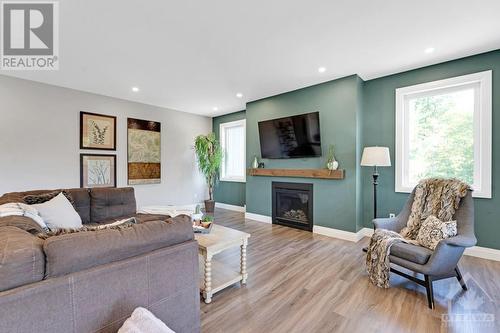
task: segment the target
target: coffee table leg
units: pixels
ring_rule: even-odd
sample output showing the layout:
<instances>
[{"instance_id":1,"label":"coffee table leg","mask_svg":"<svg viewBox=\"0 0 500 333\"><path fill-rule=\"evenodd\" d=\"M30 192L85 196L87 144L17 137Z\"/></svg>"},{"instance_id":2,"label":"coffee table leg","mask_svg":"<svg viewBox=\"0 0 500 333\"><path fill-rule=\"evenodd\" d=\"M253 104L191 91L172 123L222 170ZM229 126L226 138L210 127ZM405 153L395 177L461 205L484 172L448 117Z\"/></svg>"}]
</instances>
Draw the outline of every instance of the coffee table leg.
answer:
<instances>
[{"instance_id":1,"label":"coffee table leg","mask_svg":"<svg viewBox=\"0 0 500 333\"><path fill-rule=\"evenodd\" d=\"M242 284L246 284L248 275L247 272L247 267L246 260L247 254L246 250L247 246L247 241L246 238L243 242L243 243L241 246L241 272L242 278L241 282Z\"/></svg>"},{"instance_id":2,"label":"coffee table leg","mask_svg":"<svg viewBox=\"0 0 500 333\"><path fill-rule=\"evenodd\" d=\"M211 265L212 255L207 253L204 257L205 262L204 273L204 288L203 295L204 299L207 304L211 303L212 294L211 289L212 291L211 284Z\"/></svg>"}]
</instances>

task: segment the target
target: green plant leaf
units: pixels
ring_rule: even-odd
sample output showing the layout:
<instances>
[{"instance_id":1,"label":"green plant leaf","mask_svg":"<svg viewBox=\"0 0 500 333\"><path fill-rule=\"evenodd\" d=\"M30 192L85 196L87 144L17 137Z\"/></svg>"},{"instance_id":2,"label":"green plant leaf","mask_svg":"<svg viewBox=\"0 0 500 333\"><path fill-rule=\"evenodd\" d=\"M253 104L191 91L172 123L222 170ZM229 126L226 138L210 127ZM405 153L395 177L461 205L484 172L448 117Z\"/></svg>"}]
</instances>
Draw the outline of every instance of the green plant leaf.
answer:
<instances>
[{"instance_id":1,"label":"green plant leaf","mask_svg":"<svg viewBox=\"0 0 500 333\"><path fill-rule=\"evenodd\" d=\"M220 145L214 134L216 133L210 133L206 135L200 135L195 138L195 151L197 156L198 166L200 171L205 177L209 190L209 199L212 200L213 196L213 189L218 180L219 171L222 163L223 153Z\"/></svg>"}]
</instances>

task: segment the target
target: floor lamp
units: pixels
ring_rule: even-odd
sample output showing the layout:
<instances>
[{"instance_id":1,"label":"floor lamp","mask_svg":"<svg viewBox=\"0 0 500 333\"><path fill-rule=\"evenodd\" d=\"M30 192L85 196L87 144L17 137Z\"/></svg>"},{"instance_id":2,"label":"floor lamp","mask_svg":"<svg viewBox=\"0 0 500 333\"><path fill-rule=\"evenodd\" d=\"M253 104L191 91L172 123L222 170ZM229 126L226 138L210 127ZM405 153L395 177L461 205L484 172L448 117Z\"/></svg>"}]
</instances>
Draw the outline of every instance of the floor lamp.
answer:
<instances>
[{"instance_id":1,"label":"floor lamp","mask_svg":"<svg viewBox=\"0 0 500 333\"><path fill-rule=\"evenodd\" d=\"M390 153L388 147L380 147L376 146L374 147L366 147L364 148L360 165L373 167L373 175L372 173L373 181L373 195L374 213L373 217L377 219L377 189L379 173L377 168L391 166Z\"/></svg>"}]
</instances>

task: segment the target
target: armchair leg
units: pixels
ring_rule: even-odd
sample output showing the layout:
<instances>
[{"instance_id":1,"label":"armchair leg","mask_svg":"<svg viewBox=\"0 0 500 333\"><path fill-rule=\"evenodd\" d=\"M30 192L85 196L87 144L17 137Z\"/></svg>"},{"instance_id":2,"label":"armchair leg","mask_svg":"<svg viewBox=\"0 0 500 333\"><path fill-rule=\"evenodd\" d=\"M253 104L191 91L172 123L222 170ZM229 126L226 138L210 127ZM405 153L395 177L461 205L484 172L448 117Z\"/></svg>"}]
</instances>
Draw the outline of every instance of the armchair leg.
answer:
<instances>
[{"instance_id":1,"label":"armchair leg","mask_svg":"<svg viewBox=\"0 0 500 333\"><path fill-rule=\"evenodd\" d=\"M433 291L432 278L428 275L424 275L425 279L425 286L427 294L428 305L430 309L434 309L434 300Z\"/></svg>"},{"instance_id":2,"label":"armchair leg","mask_svg":"<svg viewBox=\"0 0 500 333\"><path fill-rule=\"evenodd\" d=\"M458 265L455 269L456 277L459 282L461 286L464 291L467 291L468 289L466 285L464 280L463 279L462 275L458 267Z\"/></svg>"}]
</instances>

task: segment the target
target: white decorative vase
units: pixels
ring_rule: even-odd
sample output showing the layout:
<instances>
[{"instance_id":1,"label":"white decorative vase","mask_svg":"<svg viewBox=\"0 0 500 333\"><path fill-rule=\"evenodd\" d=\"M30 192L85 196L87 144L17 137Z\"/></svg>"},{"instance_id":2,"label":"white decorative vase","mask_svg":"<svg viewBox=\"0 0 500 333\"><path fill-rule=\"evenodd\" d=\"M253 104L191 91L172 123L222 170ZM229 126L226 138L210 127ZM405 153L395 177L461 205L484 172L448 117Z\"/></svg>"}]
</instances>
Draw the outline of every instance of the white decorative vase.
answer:
<instances>
[{"instance_id":1,"label":"white decorative vase","mask_svg":"<svg viewBox=\"0 0 500 333\"><path fill-rule=\"evenodd\" d=\"M327 163L327 168L332 171L335 170L337 170L338 166L338 162L336 160L332 160Z\"/></svg>"},{"instance_id":2,"label":"white decorative vase","mask_svg":"<svg viewBox=\"0 0 500 333\"><path fill-rule=\"evenodd\" d=\"M252 164L252 166L254 169L258 168L259 165L257 157L255 155L254 160Z\"/></svg>"}]
</instances>

